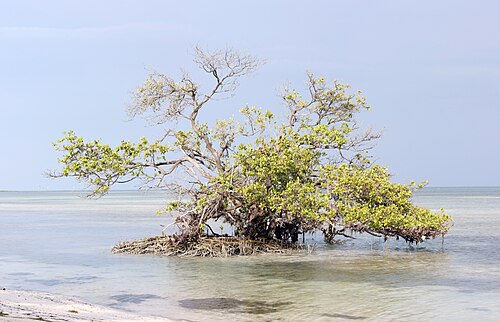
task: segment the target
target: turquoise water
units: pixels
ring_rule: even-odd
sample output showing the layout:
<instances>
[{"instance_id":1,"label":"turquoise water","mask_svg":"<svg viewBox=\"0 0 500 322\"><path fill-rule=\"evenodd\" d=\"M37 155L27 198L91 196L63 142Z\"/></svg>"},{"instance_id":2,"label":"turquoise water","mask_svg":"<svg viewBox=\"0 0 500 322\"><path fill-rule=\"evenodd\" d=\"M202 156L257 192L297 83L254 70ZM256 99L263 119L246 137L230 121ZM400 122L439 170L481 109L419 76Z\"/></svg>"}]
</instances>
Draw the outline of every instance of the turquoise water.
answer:
<instances>
[{"instance_id":1,"label":"turquoise water","mask_svg":"<svg viewBox=\"0 0 500 322\"><path fill-rule=\"evenodd\" d=\"M79 192L0 192L0 286L12 289L26 289L46 291L80 298L85 301L146 314L197 321L241 320L246 321L289 320L325 321L374 320L421 321L496 320L500 314L500 188L428 188L414 196L416 203L434 209L445 208L454 218L455 224L442 245L441 239L427 241L415 248L400 241L390 240L386 246L382 240L369 236L359 236L340 245L326 246L321 244L321 236L308 236L308 243L318 243L317 249L311 254L210 259L120 255L111 254L110 248L118 242L158 234L171 218L156 215L154 211L163 205L167 196L159 192L116 192L97 200L86 200Z\"/></svg>"}]
</instances>

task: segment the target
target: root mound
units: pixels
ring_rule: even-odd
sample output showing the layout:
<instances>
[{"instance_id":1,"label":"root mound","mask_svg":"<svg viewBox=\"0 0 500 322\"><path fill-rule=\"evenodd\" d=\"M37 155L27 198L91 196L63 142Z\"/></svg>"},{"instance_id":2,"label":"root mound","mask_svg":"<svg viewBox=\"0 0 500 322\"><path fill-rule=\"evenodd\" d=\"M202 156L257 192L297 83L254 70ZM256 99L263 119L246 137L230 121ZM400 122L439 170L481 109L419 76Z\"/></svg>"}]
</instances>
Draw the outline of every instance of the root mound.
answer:
<instances>
[{"instance_id":1,"label":"root mound","mask_svg":"<svg viewBox=\"0 0 500 322\"><path fill-rule=\"evenodd\" d=\"M302 245L278 242L273 240L253 240L245 238L235 237L200 237L197 241L187 242L181 242L172 236L156 236L141 240L122 242L112 248L112 253L142 254L150 254L166 256L191 256L214 257L224 257L238 255L254 255L268 253L286 253L295 250L302 249Z\"/></svg>"}]
</instances>

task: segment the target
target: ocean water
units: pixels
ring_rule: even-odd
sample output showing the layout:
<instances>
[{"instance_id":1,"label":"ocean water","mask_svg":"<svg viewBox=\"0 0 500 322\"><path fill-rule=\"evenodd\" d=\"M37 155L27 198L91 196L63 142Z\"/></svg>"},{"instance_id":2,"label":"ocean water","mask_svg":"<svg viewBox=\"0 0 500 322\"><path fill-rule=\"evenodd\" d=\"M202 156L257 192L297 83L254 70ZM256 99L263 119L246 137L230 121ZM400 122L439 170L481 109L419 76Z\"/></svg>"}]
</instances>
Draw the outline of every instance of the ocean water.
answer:
<instances>
[{"instance_id":1,"label":"ocean water","mask_svg":"<svg viewBox=\"0 0 500 322\"><path fill-rule=\"evenodd\" d=\"M377 321L494 321L500 319L500 188L426 188L413 198L417 204L433 209L445 208L454 218L454 226L442 244L441 238L427 241L415 247L392 239L386 244L381 239L370 236L358 235L356 240L346 240L343 244L327 246L321 243L321 235L308 235L308 242L317 246L313 253L225 258L176 258L111 254L110 248L120 241L146 237L160 233L163 225L172 221L168 216L155 214L155 210L164 205L168 196L160 192L113 192L98 200L85 200L83 192L0 192L0 286L12 289L40 290L79 298L85 301L140 313L194 321L345 321L354 320Z\"/></svg>"}]
</instances>

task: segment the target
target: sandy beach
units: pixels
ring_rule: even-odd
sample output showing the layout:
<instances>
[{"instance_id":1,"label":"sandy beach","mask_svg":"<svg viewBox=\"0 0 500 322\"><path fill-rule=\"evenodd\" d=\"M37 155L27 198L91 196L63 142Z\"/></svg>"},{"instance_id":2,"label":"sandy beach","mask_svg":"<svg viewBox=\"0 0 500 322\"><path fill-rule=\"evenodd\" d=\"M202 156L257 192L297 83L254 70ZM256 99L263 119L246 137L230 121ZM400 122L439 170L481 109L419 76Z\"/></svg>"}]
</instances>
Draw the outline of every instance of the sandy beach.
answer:
<instances>
[{"instance_id":1,"label":"sandy beach","mask_svg":"<svg viewBox=\"0 0 500 322\"><path fill-rule=\"evenodd\" d=\"M129 321L143 321L147 322L168 321L173 321L166 318L158 317L148 317L136 315L131 313L110 308L86 303L71 298L47 293L30 291L6 290L0 288L0 320L17 322L42 321L58 322L59 321L104 321L108 322Z\"/></svg>"}]
</instances>

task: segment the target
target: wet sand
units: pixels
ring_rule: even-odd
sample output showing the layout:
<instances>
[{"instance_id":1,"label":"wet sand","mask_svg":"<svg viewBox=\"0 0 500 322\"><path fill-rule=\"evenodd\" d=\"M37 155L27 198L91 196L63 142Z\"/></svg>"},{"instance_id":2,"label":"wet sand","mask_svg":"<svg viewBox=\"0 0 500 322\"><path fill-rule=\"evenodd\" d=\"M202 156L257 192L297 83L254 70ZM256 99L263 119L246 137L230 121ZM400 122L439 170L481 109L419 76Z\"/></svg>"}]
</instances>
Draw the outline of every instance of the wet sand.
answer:
<instances>
[{"instance_id":1,"label":"wet sand","mask_svg":"<svg viewBox=\"0 0 500 322\"><path fill-rule=\"evenodd\" d=\"M163 317L141 316L131 313L110 308L86 303L80 301L72 298L47 293L30 291L6 290L0 289L0 321L24 322L41 321L51 322L66 321L104 321L108 322L129 321L131 322L136 321L153 322L162 321L174 321Z\"/></svg>"}]
</instances>

